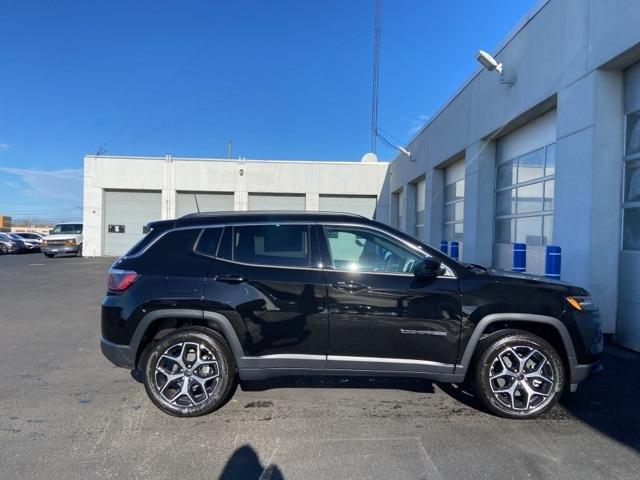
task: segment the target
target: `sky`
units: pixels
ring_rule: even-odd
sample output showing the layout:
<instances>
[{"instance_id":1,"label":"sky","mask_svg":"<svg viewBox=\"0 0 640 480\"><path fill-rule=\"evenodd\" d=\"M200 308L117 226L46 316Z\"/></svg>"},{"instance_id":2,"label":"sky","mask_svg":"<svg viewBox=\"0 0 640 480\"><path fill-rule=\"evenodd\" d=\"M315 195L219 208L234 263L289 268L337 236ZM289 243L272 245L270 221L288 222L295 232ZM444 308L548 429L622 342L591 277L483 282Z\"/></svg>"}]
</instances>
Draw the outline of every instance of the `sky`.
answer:
<instances>
[{"instance_id":1,"label":"sky","mask_svg":"<svg viewBox=\"0 0 640 480\"><path fill-rule=\"evenodd\" d=\"M91 0L0 0L0 215L60 220L81 218L83 157L87 154L209 157L226 158L228 142L233 141L233 157L256 159L357 160L370 149L371 93L374 0L189 0L103 1ZM392 142L405 144L476 69L475 52L480 48L491 52L533 4L535 0L382 0L378 125ZM378 157L390 161L397 152L378 141Z\"/></svg>"}]
</instances>

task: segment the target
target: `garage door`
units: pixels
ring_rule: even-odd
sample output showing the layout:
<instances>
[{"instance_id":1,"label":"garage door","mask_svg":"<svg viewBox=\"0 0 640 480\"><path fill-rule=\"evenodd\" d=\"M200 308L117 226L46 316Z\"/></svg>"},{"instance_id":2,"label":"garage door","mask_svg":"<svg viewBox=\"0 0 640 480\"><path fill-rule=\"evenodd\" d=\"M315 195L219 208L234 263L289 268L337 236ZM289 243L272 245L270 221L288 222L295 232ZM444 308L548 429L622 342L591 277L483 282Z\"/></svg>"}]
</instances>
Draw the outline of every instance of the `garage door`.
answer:
<instances>
[{"instance_id":1,"label":"garage door","mask_svg":"<svg viewBox=\"0 0 640 480\"><path fill-rule=\"evenodd\" d=\"M305 211L305 195L291 195L283 194L279 195L271 194L249 194L249 210L298 210Z\"/></svg>"},{"instance_id":2,"label":"garage door","mask_svg":"<svg viewBox=\"0 0 640 480\"><path fill-rule=\"evenodd\" d=\"M343 212L352 213L364 216L368 218L373 218L376 206L376 196L346 196L320 195L319 207L320 211Z\"/></svg>"},{"instance_id":3,"label":"garage door","mask_svg":"<svg viewBox=\"0 0 640 480\"><path fill-rule=\"evenodd\" d=\"M161 192L121 191L105 191L104 244L103 254L107 256L120 256L132 247L143 235L143 226L149 222L161 219Z\"/></svg>"},{"instance_id":4,"label":"garage door","mask_svg":"<svg viewBox=\"0 0 640 480\"><path fill-rule=\"evenodd\" d=\"M186 192L177 192L176 214L176 218L192 213L196 213L199 207L201 212L234 211L234 193L218 193ZM197 207L195 198L197 196Z\"/></svg>"}]
</instances>

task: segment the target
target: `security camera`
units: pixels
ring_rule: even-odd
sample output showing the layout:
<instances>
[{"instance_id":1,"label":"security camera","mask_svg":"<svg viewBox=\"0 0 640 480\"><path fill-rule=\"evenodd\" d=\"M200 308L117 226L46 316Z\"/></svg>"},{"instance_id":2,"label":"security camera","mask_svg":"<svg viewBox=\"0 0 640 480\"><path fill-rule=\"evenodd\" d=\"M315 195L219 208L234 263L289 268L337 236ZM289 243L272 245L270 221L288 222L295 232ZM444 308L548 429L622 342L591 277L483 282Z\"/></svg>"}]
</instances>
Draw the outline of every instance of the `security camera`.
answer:
<instances>
[{"instance_id":1,"label":"security camera","mask_svg":"<svg viewBox=\"0 0 640 480\"><path fill-rule=\"evenodd\" d=\"M485 51L479 49L476 58L488 71L496 70L500 74L502 74L502 67L503 67L502 63L498 63L494 57Z\"/></svg>"}]
</instances>

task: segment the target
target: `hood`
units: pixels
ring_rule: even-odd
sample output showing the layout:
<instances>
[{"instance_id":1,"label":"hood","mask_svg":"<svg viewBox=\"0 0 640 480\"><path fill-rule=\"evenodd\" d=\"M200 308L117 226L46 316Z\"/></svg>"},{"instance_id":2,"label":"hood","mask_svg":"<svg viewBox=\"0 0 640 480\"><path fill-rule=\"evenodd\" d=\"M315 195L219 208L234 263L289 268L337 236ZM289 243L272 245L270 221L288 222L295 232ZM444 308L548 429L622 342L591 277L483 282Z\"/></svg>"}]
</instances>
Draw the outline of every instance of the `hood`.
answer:
<instances>
[{"instance_id":1,"label":"hood","mask_svg":"<svg viewBox=\"0 0 640 480\"><path fill-rule=\"evenodd\" d=\"M531 285L532 283L537 284L543 287L545 286L557 290L561 290L573 295L589 295L588 291L582 288L560 280L553 279L548 277L523 273L514 272L500 269L489 268L485 273L498 282L520 283Z\"/></svg>"},{"instance_id":2,"label":"hood","mask_svg":"<svg viewBox=\"0 0 640 480\"><path fill-rule=\"evenodd\" d=\"M489 268L487 270L487 274L497 277L524 280L535 281L560 285L568 286L571 285L563 281L544 276L525 273L515 272L501 269Z\"/></svg>"}]
</instances>

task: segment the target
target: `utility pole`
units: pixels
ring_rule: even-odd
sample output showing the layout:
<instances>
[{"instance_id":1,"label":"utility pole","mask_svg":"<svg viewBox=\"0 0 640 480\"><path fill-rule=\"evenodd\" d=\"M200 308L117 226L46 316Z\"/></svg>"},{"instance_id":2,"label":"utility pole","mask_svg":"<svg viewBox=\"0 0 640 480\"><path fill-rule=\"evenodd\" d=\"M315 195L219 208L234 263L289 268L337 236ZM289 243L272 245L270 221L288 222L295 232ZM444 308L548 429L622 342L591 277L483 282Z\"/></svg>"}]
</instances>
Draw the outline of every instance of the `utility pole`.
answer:
<instances>
[{"instance_id":1,"label":"utility pole","mask_svg":"<svg viewBox=\"0 0 640 480\"><path fill-rule=\"evenodd\" d=\"M232 157L232 142L230 139L228 142L228 159L230 160Z\"/></svg>"},{"instance_id":2,"label":"utility pole","mask_svg":"<svg viewBox=\"0 0 640 480\"><path fill-rule=\"evenodd\" d=\"M372 97L371 120L371 152L376 154L377 126L378 102L379 70L380 40L381 1L382 0L375 0L374 29L373 60L372 85Z\"/></svg>"}]
</instances>

